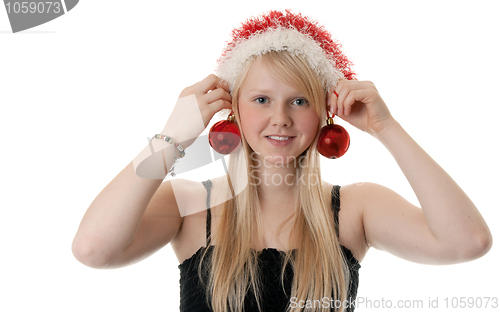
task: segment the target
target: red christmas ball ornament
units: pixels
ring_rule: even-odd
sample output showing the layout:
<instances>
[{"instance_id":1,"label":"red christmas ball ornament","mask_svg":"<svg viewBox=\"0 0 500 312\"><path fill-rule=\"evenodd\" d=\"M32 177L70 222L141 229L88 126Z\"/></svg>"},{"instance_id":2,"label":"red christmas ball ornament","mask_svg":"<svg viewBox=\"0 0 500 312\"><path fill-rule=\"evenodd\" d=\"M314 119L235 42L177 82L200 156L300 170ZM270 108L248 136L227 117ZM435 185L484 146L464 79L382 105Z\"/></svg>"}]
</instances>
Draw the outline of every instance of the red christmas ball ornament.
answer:
<instances>
[{"instance_id":1,"label":"red christmas ball ornament","mask_svg":"<svg viewBox=\"0 0 500 312\"><path fill-rule=\"evenodd\" d=\"M220 154L229 154L235 150L239 145L241 141L241 137L239 129L237 125L234 121L234 115L231 113L227 120L220 121L214 124L211 128L209 132L209 142L211 146L214 150Z\"/></svg>"},{"instance_id":2,"label":"red christmas ball ornament","mask_svg":"<svg viewBox=\"0 0 500 312\"><path fill-rule=\"evenodd\" d=\"M333 118L329 117L327 121L327 125L322 128L318 139L317 148L319 153L325 157L332 159L338 158L344 155L347 151L350 145L350 137L347 131L343 127L339 125L333 124Z\"/></svg>"}]
</instances>

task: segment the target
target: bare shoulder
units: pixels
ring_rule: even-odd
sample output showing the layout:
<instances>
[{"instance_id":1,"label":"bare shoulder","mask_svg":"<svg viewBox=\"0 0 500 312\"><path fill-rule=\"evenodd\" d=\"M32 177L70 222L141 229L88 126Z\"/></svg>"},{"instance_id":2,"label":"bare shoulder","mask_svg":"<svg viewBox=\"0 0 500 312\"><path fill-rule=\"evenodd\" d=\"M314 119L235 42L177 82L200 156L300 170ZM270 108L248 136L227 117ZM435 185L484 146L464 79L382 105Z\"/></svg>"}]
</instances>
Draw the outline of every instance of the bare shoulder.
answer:
<instances>
[{"instance_id":1,"label":"bare shoulder","mask_svg":"<svg viewBox=\"0 0 500 312\"><path fill-rule=\"evenodd\" d=\"M177 205L180 214L183 218L197 213L203 210L203 204L205 203L206 195L206 190L202 183L200 182L183 179L175 179L170 181Z\"/></svg>"},{"instance_id":2,"label":"bare shoulder","mask_svg":"<svg viewBox=\"0 0 500 312\"><path fill-rule=\"evenodd\" d=\"M207 189L201 182L182 179L176 179L171 181L172 187L177 205L180 213L182 217L193 217L198 218L206 215L207 203ZM227 196L231 194L229 191L227 180L225 176L221 176L208 180L211 184L210 191L210 203L207 204L212 208L223 202L228 200ZM203 216L198 213L203 212Z\"/></svg>"},{"instance_id":3,"label":"bare shoulder","mask_svg":"<svg viewBox=\"0 0 500 312\"><path fill-rule=\"evenodd\" d=\"M182 219L182 225L176 237L172 240L171 245L180 263L189 258L198 251L197 250L206 245L207 200L208 196L207 189L201 182L180 179L172 180L172 186ZM211 208L212 216L217 215L217 204L219 201L221 190L223 188L225 176L216 178L210 179L211 185L209 207Z\"/></svg>"},{"instance_id":4,"label":"bare shoulder","mask_svg":"<svg viewBox=\"0 0 500 312\"><path fill-rule=\"evenodd\" d=\"M367 243L364 229L363 218L364 199L367 189L371 187L371 183L356 183L342 186L340 189L340 200L339 223L339 237L340 243L351 251L356 259L361 263L369 249L369 245Z\"/></svg>"},{"instance_id":5,"label":"bare shoulder","mask_svg":"<svg viewBox=\"0 0 500 312\"><path fill-rule=\"evenodd\" d=\"M375 215L380 224L384 224L387 219L387 213L383 214L385 210L379 207L388 207L392 205L398 206L402 206L406 201L394 191L384 186L375 183L367 182L358 183L342 186L340 190L340 198L341 208L339 213L340 233L340 241L353 252L354 256L360 261L364 258L368 250L372 245L368 238L371 230L370 225L366 223L366 220L373 220Z\"/></svg>"}]
</instances>

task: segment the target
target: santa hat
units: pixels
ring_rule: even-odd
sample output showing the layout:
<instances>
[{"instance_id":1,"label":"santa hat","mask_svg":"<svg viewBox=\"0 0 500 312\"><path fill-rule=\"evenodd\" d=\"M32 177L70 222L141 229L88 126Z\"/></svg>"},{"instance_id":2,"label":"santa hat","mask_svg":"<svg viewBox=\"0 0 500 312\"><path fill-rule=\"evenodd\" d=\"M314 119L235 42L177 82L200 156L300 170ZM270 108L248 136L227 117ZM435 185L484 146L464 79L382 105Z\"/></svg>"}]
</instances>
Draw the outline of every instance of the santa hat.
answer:
<instances>
[{"instance_id":1,"label":"santa hat","mask_svg":"<svg viewBox=\"0 0 500 312\"><path fill-rule=\"evenodd\" d=\"M259 56L271 51L288 51L295 55L300 55L304 57L312 69L321 77L324 89L328 91L335 87L339 79L353 79L355 75L351 68L352 64L342 52L340 44L332 39L330 33L316 22L300 14L294 14L289 9L283 12L274 10L259 16L249 18L238 28L232 30L232 39L224 50L222 55L219 59L216 75L228 82L230 90L232 91L236 80L247 62L254 56Z\"/></svg>"}]
</instances>

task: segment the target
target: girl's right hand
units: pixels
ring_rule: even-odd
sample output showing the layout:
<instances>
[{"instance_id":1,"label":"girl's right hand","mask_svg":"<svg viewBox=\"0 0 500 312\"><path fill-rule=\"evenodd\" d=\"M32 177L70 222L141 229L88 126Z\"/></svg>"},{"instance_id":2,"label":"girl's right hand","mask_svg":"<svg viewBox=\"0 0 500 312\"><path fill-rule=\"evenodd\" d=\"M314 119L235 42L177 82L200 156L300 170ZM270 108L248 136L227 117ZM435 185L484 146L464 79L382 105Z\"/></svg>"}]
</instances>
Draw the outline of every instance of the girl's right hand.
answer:
<instances>
[{"instance_id":1,"label":"girl's right hand","mask_svg":"<svg viewBox=\"0 0 500 312\"><path fill-rule=\"evenodd\" d=\"M216 113L223 109L232 109L231 97L229 93L229 88L227 83L215 75L211 74L201 81L184 89L181 93L177 102L164 128L160 133L170 136L185 149L192 144L203 131Z\"/></svg>"}]
</instances>

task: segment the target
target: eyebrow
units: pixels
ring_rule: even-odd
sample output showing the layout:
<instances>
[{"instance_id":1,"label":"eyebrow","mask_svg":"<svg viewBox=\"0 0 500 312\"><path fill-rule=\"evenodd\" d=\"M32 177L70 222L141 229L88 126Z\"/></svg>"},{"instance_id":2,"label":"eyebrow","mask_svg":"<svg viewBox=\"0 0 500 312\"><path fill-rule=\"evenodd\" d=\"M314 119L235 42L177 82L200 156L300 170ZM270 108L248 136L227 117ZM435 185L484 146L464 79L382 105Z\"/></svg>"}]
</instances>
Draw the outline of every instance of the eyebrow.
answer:
<instances>
[{"instance_id":1,"label":"eyebrow","mask_svg":"<svg viewBox=\"0 0 500 312\"><path fill-rule=\"evenodd\" d=\"M271 89L264 89L266 88L261 89L257 88L253 88L246 91L247 93L256 92L254 93L265 94L273 94L276 92ZM293 97L299 96L300 97L304 97L306 96L297 91Z\"/></svg>"},{"instance_id":2,"label":"eyebrow","mask_svg":"<svg viewBox=\"0 0 500 312\"><path fill-rule=\"evenodd\" d=\"M247 92L251 92L264 93L271 93L275 92L270 89L258 89L254 88L252 89L247 90Z\"/></svg>"}]
</instances>

